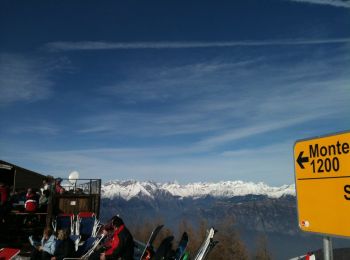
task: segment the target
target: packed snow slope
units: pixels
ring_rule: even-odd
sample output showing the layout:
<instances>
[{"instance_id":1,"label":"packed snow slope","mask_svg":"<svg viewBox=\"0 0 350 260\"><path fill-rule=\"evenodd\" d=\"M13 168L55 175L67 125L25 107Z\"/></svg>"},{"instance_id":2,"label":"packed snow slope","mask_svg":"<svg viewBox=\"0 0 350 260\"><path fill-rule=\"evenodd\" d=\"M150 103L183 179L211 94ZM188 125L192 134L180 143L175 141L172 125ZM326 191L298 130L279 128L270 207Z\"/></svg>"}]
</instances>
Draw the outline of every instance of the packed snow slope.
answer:
<instances>
[{"instance_id":1,"label":"packed snow slope","mask_svg":"<svg viewBox=\"0 0 350 260\"><path fill-rule=\"evenodd\" d=\"M180 198L202 198L207 196L211 196L217 198L229 198L237 196L254 195L265 195L271 198L279 198L286 195L295 195L295 185L285 185L278 187L271 187L261 182L257 183L238 181L229 181L214 183L207 183L201 182L182 185L177 183L164 183L164 184L148 181L143 181L143 182L131 180L125 181L113 180L115 181L110 181L102 185L102 197L112 199L118 197L127 200L143 197L144 198L154 199L161 195L165 194Z\"/></svg>"}]
</instances>

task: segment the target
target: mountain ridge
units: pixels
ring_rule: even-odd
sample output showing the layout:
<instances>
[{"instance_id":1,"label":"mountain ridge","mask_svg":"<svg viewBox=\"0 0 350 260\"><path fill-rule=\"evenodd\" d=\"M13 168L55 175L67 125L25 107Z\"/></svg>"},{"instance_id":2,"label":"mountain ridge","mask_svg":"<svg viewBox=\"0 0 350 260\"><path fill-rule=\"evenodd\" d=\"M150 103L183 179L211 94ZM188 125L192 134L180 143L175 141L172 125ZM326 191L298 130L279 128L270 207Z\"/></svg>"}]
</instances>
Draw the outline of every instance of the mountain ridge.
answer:
<instances>
[{"instance_id":1,"label":"mountain ridge","mask_svg":"<svg viewBox=\"0 0 350 260\"><path fill-rule=\"evenodd\" d=\"M295 185L283 185L279 187L271 187L261 182L257 183L238 181L225 181L213 183L201 182L187 184L171 183L160 183L148 181L125 180L127 181L113 180L102 185L101 216L102 221L107 221L113 215L120 215L130 226L147 225L147 223L160 223L165 225L176 233L180 224L184 221L193 229L198 229L201 222L218 228L226 220L230 220L239 233L249 250L254 250L254 241L263 234L267 239L277 259L288 259L299 254L295 252L306 252L311 248L318 248L319 238L311 235L302 233L299 228L296 205Z\"/></svg>"},{"instance_id":2,"label":"mountain ridge","mask_svg":"<svg viewBox=\"0 0 350 260\"><path fill-rule=\"evenodd\" d=\"M264 195L270 198L278 198L289 195L295 196L295 185L293 184L277 187L269 186L262 182L255 183L251 182L244 182L239 180L233 181L209 182L198 182L186 184L181 184L174 182L159 183L152 181L120 180L111 180L102 185L102 197L112 199L117 197L125 199L127 201L134 198L143 198L153 200L161 196L169 196L180 199L187 198L203 198L209 196L216 198L230 198L238 196L255 195Z\"/></svg>"}]
</instances>

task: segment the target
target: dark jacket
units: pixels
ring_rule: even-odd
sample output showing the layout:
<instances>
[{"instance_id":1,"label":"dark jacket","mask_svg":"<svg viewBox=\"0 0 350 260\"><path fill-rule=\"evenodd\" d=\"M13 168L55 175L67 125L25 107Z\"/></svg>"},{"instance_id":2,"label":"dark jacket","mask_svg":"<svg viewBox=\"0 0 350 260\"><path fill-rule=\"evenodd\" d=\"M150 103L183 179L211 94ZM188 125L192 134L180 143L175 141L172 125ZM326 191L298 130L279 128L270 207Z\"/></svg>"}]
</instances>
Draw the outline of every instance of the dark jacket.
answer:
<instances>
[{"instance_id":1,"label":"dark jacket","mask_svg":"<svg viewBox=\"0 0 350 260\"><path fill-rule=\"evenodd\" d=\"M3 205L5 205L6 201L7 203L9 193L8 190L8 188L4 186L1 186L0 189L0 206Z\"/></svg>"},{"instance_id":2,"label":"dark jacket","mask_svg":"<svg viewBox=\"0 0 350 260\"><path fill-rule=\"evenodd\" d=\"M134 245L133 238L131 234L127 228L123 225L121 229L117 234L119 241L117 246L111 255L106 255L106 259L108 260L113 259L118 259L118 257L122 260L133 260L134 250Z\"/></svg>"},{"instance_id":3,"label":"dark jacket","mask_svg":"<svg viewBox=\"0 0 350 260\"><path fill-rule=\"evenodd\" d=\"M63 260L63 258L70 257L70 258L75 256L75 246L73 241L69 238L68 239L62 240L57 240L56 243L56 247L54 255L57 259L58 260Z\"/></svg>"}]
</instances>

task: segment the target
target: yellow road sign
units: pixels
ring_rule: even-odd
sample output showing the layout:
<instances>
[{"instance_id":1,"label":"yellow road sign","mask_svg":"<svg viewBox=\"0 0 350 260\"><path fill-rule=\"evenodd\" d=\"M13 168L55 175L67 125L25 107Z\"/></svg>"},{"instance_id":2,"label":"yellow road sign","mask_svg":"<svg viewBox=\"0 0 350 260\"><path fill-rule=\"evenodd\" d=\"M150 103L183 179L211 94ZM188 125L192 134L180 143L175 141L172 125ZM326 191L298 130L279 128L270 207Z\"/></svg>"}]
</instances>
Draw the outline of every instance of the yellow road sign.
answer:
<instances>
[{"instance_id":1,"label":"yellow road sign","mask_svg":"<svg viewBox=\"0 0 350 260\"><path fill-rule=\"evenodd\" d=\"M338 134L311 139L296 141L294 148L295 180L296 185L299 223L300 228L304 231L331 235L344 236L350 236L350 132L346 132Z\"/></svg>"}]
</instances>

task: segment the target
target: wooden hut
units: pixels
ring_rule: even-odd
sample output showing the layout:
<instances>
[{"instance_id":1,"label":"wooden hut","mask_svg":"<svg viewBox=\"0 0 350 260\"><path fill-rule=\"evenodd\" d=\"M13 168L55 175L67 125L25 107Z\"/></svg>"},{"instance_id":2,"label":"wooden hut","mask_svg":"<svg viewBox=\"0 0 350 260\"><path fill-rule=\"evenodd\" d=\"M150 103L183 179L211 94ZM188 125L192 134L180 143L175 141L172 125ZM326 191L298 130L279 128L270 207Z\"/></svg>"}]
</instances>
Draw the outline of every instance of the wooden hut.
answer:
<instances>
[{"instance_id":1,"label":"wooden hut","mask_svg":"<svg viewBox=\"0 0 350 260\"><path fill-rule=\"evenodd\" d=\"M42 185L42 181L46 176L36 172L23 168L5 161L0 160L0 182L6 183L9 187L13 187L13 190L17 190L31 188L39 189Z\"/></svg>"}]
</instances>

